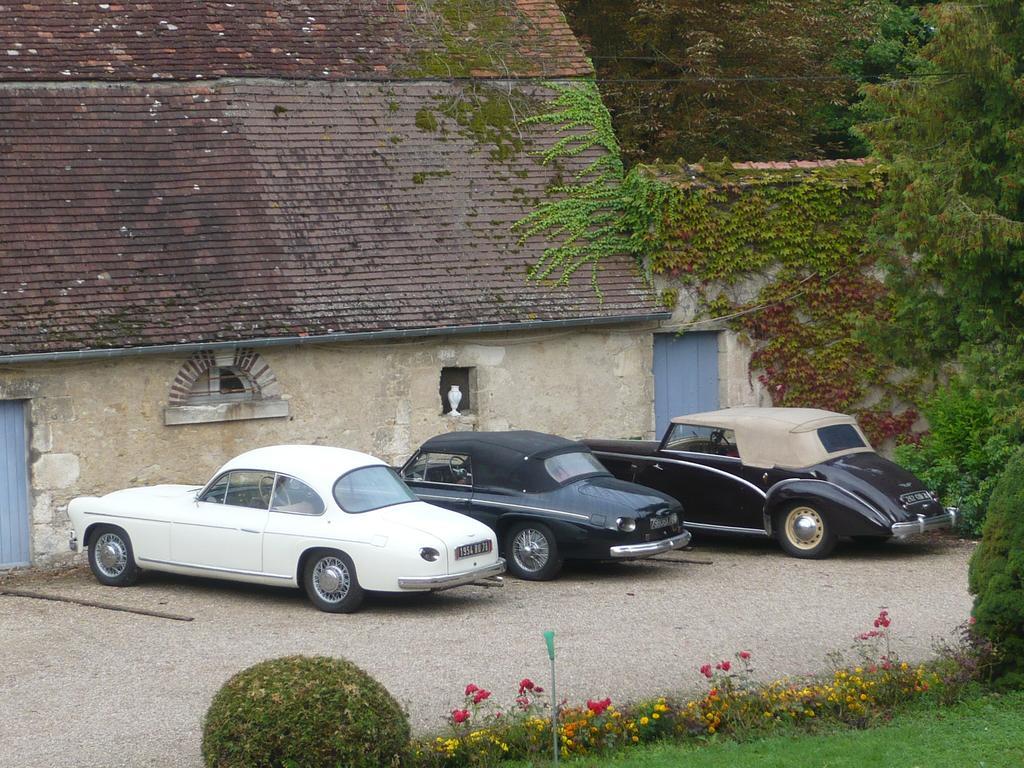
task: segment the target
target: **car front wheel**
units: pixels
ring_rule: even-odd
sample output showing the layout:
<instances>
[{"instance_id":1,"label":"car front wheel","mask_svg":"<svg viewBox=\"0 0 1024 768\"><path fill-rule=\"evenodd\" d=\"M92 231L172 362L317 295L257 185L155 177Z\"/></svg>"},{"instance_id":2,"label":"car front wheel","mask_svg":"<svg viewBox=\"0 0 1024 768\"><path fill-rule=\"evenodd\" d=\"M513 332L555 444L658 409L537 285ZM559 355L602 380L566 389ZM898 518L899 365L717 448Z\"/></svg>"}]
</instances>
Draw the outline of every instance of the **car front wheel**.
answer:
<instances>
[{"instance_id":1,"label":"car front wheel","mask_svg":"<svg viewBox=\"0 0 1024 768\"><path fill-rule=\"evenodd\" d=\"M505 550L508 572L521 579L538 581L549 580L557 576L561 569L562 562L554 536L548 527L540 523L529 522L515 525L508 530L505 537Z\"/></svg>"},{"instance_id":2,"label":"car front wheel","mask_svg":"<svg viewBox=\"0 0 1024 768\"><path fill-rule=\"evenodd\" d=\"M789 506L780 513L777 519L778 539L783 549L791 556L810 559L823 558L829 555L835 547L837 539L832 527L826 516L812 505L801 502Z\"/></svg>"},{"instance_id":3,"label":"car front wheel","mask_svg":"<svg viewBox=\"0 0 1024 768\"><path fill-rule=\"evenodd\" d=\"M350 613L359 609L364 597L364 591L358 582L354 565L348 555L339 551L322 550L313 553L306 562L303 573L303 581L307 595L314 606L323 611L335 613Z\"/></svg>"},{"instance_id":4,"label":"car front wheel","mask_svg":"<svg viewBox=\"0 0 1024 768\"><path fill-rule=\"evenodd\" d=\"M89 550L89 564L92 572L99 582L105 585L123 587L134 584L138 576L138 568L136 564L130 539L126 532L114 526L99 526L92 535Z\"/></svg>"}]
</instances>

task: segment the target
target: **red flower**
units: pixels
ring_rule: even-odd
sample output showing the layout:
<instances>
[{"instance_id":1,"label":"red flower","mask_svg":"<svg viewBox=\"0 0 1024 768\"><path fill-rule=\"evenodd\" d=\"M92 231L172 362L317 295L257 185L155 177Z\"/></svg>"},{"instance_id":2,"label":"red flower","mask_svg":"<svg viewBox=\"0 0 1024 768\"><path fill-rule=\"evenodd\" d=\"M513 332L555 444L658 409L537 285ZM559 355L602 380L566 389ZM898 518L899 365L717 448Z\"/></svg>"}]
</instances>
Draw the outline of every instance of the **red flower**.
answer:
<instances>
[{"instance_id":1,"label":"red flower","mask_svg":"<svg viewBox=\"0 0 1024 768\"><path fill-rule=\"evenodd\" d=\"M519 694L522 695L527 691L531 691L535 689L535 684L529 678L525 678L519 682Z\"/></svg>"},{"instance_id":2,"label":"red flower","mask_svg":"<svg viewBox=\"0 0 1024 768\"><path fill-rule=\"evenodd\" d=\"M472 700L474 704L478 704L490 697L491 692L483 689L478 689L473 696Z\"/></svg>"},{"instance_id":3,"label":"red flower","mask_svg":"<svg viewBox=\"0 0 1024 768\"><path fill-rule=\"evenodd\" d=\"M716 665L716 668L720 669L725 672L730 671L731 663L727 660L725 660Z\"/></svg>"},{"instance_id":4,"label":"red flower","mask_svg":"<svg viewBox=\"0 0 1024 768\"><path fill-rule=\"evenodd\" d=\"M452 721L456 724L460 724L467 721L471 715L470 711L466 709L458 709L452 711L451 715Z\"/></svg>"},{"instance_id":5,"label":"red flower","mask_svg":"<svg viewBox=\"0 0 1024 768\"><path fill-rule=\"evenodd\" d=\"M538 685L537 685L533 688L534 692L539 694L544 692L544 688Z\"/></svg>"},{"instance_id":6,"label":"red flower","mask_svg":"<svg viewBox=\"0 0 1024 768\"><path fill-rule=\"evenodd\" d=\"M739 658L743 660L747 660L751 658L751 653L748 651L741 651L739 654Z\"/></svg>"},{"instance_id":7,"label":"red flower","mask_svg":"<svg viewBox=\"0 0 1024 768\"><path fill-rule=\"evenodd\" d=\"M700 667L700 673L709 679L712 677L711 664L705 664Z\"/></svg>"},{"instance_id":8,"label":"red flower","mask_svg":"<svg viewBox=\"0 0 1024 768\"><path fill-rule=\"evenodd\" d=\"M611 699L609 697L599 701L589 700L587 702L588 709L596 716L601 715L611 704Z\"/></svg>"},{"instance_id":9,"label":"red flower","mask_svg":"<svg viewBox=\"0 0 1024 768\"><path fill-rule=\"evenodd\" d=\"M976 622L976 618L974 616L970 616L968 620L968 624L973 626Z\"/></svg>"},{"instance_id":10,"label":"red flower","mask_svg":"<svg viewBox=\"0 0 1024 768\"><path fill-rule=\"evenodd\" d=\"M525 696L520 696L515 699L516 704L521 708L524 709L528 708L530 704L530 699Z\"/></svg>"},{"instance_id":11,"label":"red flower","mask_svg":"<svg viewBox=\"0 0 1024 768\"><path fill-rule=\"evenodd\" d=\"M480 690L478 686L471 683L466 686L465 691L465 695L468 696Z\"/></svg>"}]
</instances>

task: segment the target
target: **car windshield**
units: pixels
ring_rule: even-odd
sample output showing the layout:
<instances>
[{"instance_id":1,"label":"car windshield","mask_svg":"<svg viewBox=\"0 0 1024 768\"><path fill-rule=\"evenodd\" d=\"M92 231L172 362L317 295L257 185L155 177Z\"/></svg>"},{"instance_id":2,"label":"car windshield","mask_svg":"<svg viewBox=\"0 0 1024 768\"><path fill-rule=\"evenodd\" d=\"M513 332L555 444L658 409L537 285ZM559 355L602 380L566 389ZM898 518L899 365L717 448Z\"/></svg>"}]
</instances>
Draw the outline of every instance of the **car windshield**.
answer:
<instances>
[{"instance_id":1,"label":"car windshield","mask_svg":"<svg viewBox=\"0 0 1024 768\"><path fill-rule=\"evenodd\" d=\"M817 434L820 441L825 450L830 453L846 450L867 447L856 428L849 424L839 424L818 428Z\"/></svg>"},{"instance_id":2,"label":"car windshield","mask_svg":"<svg viewBox=\"0 0 1024 768\"><path fill-rule=\"evenodd\" d=\"M590 452L576 452L559 454L544 460L544 467L551 477L558 483L564 483L582 476L608 472Z\"/></svg>"},{"instance_id":3,"label":"car windshield","mask_svg":"<svg viewBox=\"0 0 1024 768\"><path fill-rule=\"evenodd\" d=\"M347 513L361 513L384 507L418 500L390 466L370 466L354 470L340 477L334 485L334 497L339 506Z\"/></svg>"}]
</instances>

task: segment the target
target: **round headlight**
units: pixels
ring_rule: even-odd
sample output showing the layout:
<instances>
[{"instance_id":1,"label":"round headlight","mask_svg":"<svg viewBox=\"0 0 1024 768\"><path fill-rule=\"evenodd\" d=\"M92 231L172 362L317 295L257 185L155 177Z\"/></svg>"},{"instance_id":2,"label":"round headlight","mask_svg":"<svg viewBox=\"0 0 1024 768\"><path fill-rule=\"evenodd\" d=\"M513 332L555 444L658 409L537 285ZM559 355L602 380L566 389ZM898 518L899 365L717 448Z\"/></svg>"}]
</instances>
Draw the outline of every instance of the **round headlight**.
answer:
<instances>
[{"instance_id":1,"label":"round headlight","mask_svg":"<svg viewBox=\"0 0 1024 768\"><path fill-rule=\"evenodd\" d=\"M631 532L635 530L636 526L636 521L634 518L626 517L621 517L616 520L617 527L620 531L627 532Z\"/></svg>"},{"instance_id":2,"label":"round headlight","mask_svg":"<svg viewBox=\"0 0 1024 768\"><path fill-rule=\"evenodd\" d=\"M434 562L438 560L441 554L436 549L429 547L425 547L420 549L420 556L425 560L429 562Z\"/></svg>"}]
</instances>

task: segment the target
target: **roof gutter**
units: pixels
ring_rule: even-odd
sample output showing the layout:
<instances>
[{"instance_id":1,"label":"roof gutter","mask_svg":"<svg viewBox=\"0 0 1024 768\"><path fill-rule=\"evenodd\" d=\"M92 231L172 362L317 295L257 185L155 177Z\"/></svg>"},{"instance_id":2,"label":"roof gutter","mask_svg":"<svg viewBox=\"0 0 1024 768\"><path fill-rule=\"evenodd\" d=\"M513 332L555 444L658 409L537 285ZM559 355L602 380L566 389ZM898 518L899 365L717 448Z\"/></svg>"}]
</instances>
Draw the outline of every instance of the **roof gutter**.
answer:
<instances>
[{"instance_id":1,"label":"roof gutter","mask_svg":"<svg viewBox=\"0 0 1024 768\"><path fill-rule=\"evenodd\" d=\"M669 312L610 317L594 317L557 320L409 329L359 332L338 332L312 336L271 337L228 341L196 342L131 347L0 355L0 365L10 365L47 362L94 360L164 354L180 354L206 350L229 349L240 347L260 348L328 343L410 339L434 336L445 337L491 333L618 325L668 320L671 316Z\"/></svg>"}]
</instances>

